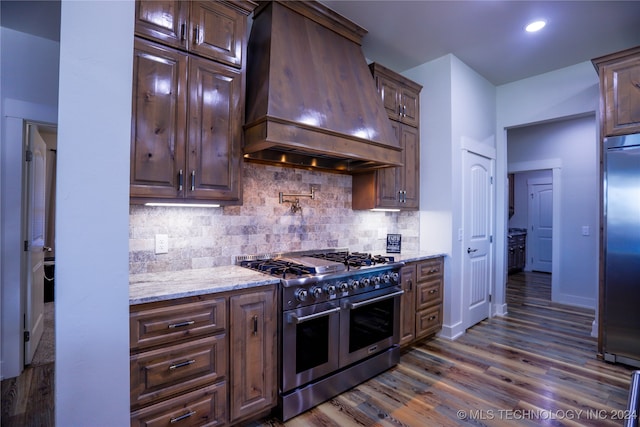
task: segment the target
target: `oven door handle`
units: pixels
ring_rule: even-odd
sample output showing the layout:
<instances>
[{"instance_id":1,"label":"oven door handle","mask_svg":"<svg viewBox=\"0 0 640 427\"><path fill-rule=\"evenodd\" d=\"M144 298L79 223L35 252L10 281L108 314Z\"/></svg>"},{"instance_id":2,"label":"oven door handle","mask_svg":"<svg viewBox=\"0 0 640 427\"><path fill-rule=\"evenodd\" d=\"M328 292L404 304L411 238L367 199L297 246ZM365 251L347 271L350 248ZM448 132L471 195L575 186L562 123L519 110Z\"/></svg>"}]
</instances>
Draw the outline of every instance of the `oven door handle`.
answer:
<instances>
[{"instance_id":1,"label":"oven door handle","mask_svg":"<svg viewBox=\"0 0 640 427\"><path fill-rule=\"evenodd\" d=\"M380 301L396 297L404 294L404 290L400 290L390 294L386 294L378 297L365 300L360 302L352 303L348 303L347 306L350 309L356 309L359 307L363 306Z\"/></svg>"},{"instance_id":2,"label":"oven door handle","mask_svg":"<svg viewBox=\"0 0 640 427\"><path fill-rule=\"evenodd\" d=\"M325 315L337 312L341 310L339 306L335 308L331 309L321 312L299 317L293 313L288 315L288 323L293 323L297 324L301 323L321 317L325 316Z\"/></svg>"}]
</instances>

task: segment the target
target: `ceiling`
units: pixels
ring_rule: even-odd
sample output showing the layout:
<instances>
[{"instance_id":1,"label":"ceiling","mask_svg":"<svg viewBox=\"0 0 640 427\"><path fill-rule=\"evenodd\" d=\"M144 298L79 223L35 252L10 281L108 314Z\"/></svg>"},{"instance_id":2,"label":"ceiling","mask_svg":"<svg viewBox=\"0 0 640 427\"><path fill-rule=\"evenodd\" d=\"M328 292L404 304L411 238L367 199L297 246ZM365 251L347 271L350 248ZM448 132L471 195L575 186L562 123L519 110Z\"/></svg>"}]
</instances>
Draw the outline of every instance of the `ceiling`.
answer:
<instances>
[{"instance_id":1,"label":"ceiling","mask_svg":"<svg viewBox=\"0 0 640 427\"><path fill-rule=\"evenodd\" d=\"M363 51L368 60L378 62L396 71L401 72L451 53L496 86L572 65L624 49L640 45L640 1L520 1L510 0L440 1L418 0L411 1L323 0L321 2L369 31L363 41ZM541 32L530 34L523 31L526 24L537 18L544 18L548 24Z\"/></svg>"},{"instance_id":2,"label":"ceiling","mask_svg":"<svg viewBox=\"0 0 640 427\"><path fill-rule=\"evenodd\" d=\"M320 0L327 6L369 31L363 41L363 51L368 60L378 62L396 71L401 72L450 53L495 85L503 84L593 59L593 58L640 45L640 1L578 1L460 0L439 1L431 0L397 1L385 0ZM32 1L1 1L2 26L54 40L59 40L60 0ZM541 32L533 34L524 33L523 28L533 18L545 18L549 24Z\"/></svg>"}]
</instances>

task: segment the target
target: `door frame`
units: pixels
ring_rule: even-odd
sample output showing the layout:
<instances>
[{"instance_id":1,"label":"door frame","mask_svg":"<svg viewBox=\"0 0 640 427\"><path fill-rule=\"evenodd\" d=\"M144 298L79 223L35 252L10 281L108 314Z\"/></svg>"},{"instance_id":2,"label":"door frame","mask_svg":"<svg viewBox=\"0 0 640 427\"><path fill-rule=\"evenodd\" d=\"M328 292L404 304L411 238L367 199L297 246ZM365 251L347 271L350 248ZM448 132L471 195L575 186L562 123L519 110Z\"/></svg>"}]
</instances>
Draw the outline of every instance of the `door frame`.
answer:
<instances>
[{"instance_id":1,"label":"door frame","mask_svg":"<svg viewBox=\"0 0 640 427\"><path fill-rule=\"evenodd\" d=\"M560 225L561 212L560 208L561 200L561 179L562 161L558 158L551 159L509 163L507 166L507 173L518 173L535 171L540 170L552 170L553 195L552 200L553 205L552 210L553 219L552 220L552 281L552 301L557 301L559 292L559 267L560 245ZM504 294L501 300L506 301L506 282L503 290ZM508 227L508 222L505 222L505 226ZM508 231L505 229L505 237ZM503 309L506 313L507 308Z\"/></svg>"}]
</instances>

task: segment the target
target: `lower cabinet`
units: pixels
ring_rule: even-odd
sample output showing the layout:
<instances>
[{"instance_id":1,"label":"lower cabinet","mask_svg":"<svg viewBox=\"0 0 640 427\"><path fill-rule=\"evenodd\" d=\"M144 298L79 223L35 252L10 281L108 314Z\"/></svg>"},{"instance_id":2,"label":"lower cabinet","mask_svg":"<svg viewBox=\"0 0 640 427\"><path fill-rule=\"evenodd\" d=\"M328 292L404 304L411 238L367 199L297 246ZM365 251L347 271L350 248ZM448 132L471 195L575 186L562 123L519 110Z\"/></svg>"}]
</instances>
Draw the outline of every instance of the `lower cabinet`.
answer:
<instances>
[{"instance_id":1,"label":"lower cabinet","mask_svg":"<svg viewBox=\"0 0 640 427\"><path fill-rule=\"evenodd\" d=\"M444 257L438 257L425 260L408 263L401 269L401 286L405 292L402 297L401 304L400 340L400 346L410 344L416 340L435 335L442 327L442 313L444 274Z\"/></svg>"},{"instance_id":2,"label":"lower cabinet","mask_svg":"<svg viewBox=\"0 0 640 427\"><path fill-rule=\"evenodd\" d=\"M165 426L174 424L184 426L219 426L232 424L264 415L276 404L276 320L275 287L271 286L239 292L220 293L130 306L131 426Z\"/></svg>"}]
</instances>

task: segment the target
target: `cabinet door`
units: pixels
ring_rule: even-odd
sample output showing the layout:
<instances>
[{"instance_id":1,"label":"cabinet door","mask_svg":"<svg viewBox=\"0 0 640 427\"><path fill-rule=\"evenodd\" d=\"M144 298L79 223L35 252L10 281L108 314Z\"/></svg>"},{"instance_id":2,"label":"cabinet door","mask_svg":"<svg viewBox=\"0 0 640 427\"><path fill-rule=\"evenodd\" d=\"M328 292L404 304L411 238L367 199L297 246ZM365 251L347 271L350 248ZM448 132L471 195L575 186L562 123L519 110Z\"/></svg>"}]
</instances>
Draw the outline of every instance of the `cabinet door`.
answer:
<instances>
[{"instance_id":1,"label":"cabinet door","mask_svg":"<svg viewBox=\"0 0 640 427\"><path fill-rule=\"evenodd\" d=\"M230 352L231 356L230 365L230 415L232 424L238 420L258 413L275 405L276 391L276 338L275 289L233 296L230 299Z\"/></svg>"},{"instance_id":2,"label":"cabinet door","mask_svg":"<svg viewBox=\"0 0 640 427\"><path fill-rule=\"evenodd\" d=\"M417 127L419 123L419 93L405 87L401 87L399 94L399 102L400 120L404 123L410 126Z\"/></svg>"},{"instance_id":3,"label":"cabinet door","mask_svg":"<svg viewBox=\"0 0 640 427\"><path fill-rule=\"evenodd\" d=\"M384 106L390 119L395 120L399 120L400 110L400 100L399 96L400 90L398 83L379 74L375 76L376 80L377 89L383 101Z\"/></svg>"},{"instance_id":4,"label":"cabinet door","mask_svg":"<svg viewBox=\"0 0 640 427\"><path fill-rule=\"evenodd\" d=\"M166 45L178 48L186 48L186 44L187 18L189 10L189 3L181 0L137 0L135 6L135 33L146 38L152 38Z\"/></svg>"},{"instance_id":5,"label":"cabinet door","mask_svg":"<svg viewBox=\"0 0 640 427\"><path fill-rule=\"evenodd\" d=\"M150 197L173 198L182 196L180 185L180 171L185 165L187 56L173 49L145 40L136 38L134 44L131 159L130 181L131 180L131 197Z\"/></svg>"},{"instance_id":6,"label":"cabinet door","mask_svg":"<svg viewBox=\"0 0 640 427\"><path fill-rule=\"evenodd\" d=\"M376 171L376 180L377 196L376 207L389 208L395 208L399 207L399 186L401 182L403 172L401 167L395 167L393 168L384 168ZM397 139L402 142L401 135L401 124L392 121L391 124Z\"/></svg>"},{"instance_id":7,"label":"cabinet door","mask_svg":"<svg viewBox=\"0 0 640 427\"><path fill-rule=\"evenodd\" d=\"M400 169L402 173L402 177L400 186L400 190L404 192L401 199L402 200L401 207L408 209L419 209L419 159L420 155L419 150L419 129L407 126L402 126L400 135L401 145L403 149L403 160L404 166Z\"/></svg>"},{"instance_id":8,"label":"cabinet door","mask_svg":"<svg viewBox=\"0 0 640 427\"><path fill-rule=\"evenodd\" d=\"M415 338L415 299L416 273L415 265L411 264L403 267L400 272L401 278L401 286L405 293L401 296L400 321L400 341L399 343L401 346L409 343Z\"/></svg>"},{"instance_id":9,"label":"cabinet door","mask_svg":"<svg viewBox=\"0 0 640 427\"><path fill-rule=\"evenodd\" d=\"M246 16L249 12L233 8L220 2L208 1L193 1L191 5L190 51L199 55L241 68L243 63L243 48L246 35Z\"/></svg>"},{"instance_id":10,"label":"cabinet door","mask_svg":"<svg viewBox=\"0 0 640 427\"><path fill-rule=\"evenodd\" d=\"M603 73L604 107L605 135L609 136L635 133L640 132L640 55L636 55L614 63L604 65L602 72Z\"/></svg>"},{"instance_id":11,"label":"cabinet door","mask_svg":"<svg viewBox=\"0 0 640 427\"><path fill-rule=\"evenodd\" d=\"M241 151L242 131L241 90L242 76L239 70L196 57L190 57L189 90L190 95L189 114L189 135L187 197L199 199L234 201L240 200L241 192Z\"/></svg>"}]
</instances>

